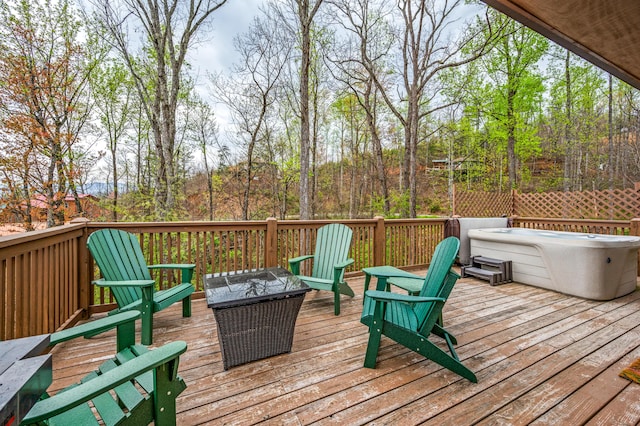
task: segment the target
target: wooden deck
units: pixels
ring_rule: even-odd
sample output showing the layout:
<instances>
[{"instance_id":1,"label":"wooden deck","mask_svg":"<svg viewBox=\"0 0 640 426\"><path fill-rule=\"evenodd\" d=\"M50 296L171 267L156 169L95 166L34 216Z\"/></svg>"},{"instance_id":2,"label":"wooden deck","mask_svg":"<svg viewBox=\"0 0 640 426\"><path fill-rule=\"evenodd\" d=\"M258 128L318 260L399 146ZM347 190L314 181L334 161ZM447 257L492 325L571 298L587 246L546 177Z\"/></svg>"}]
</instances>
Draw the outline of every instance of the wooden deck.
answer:
<instances>
[{"instance_id":1,"label":"wooden deck","mask_svg":"<svg viewBox=\"0 0 640 426\"><path fill-rule=\"evenodd\" d=\"M359 322L362 304L363 278L350 280L358 296L353 299L342 298L342 315L334 317L330 293L314 292L308 294L298 318L292 352L223 371L213 314L202 299L194 301L192 318L182 318L179 303L155 316L155 344L186 339L189 349L181 358L180 373L189 386L178 400L178 424L330 424L456 424L599 424L636 425L640 420L640 386L618 377L618 372L640 356L640 291L610 302L589 301L514 283L491 287L486 282L468 278L458 281L444 311L445 326L459 339L457 351L464 363L476 373L480 383L473 384L383 337L376 370L362 367L368 334L366 327ZM113 354L114 332L91 339L66 343L54 348L54 390L67 385ZM434 336L432 341L444 343Z\"/></svg>"}]
</instances>

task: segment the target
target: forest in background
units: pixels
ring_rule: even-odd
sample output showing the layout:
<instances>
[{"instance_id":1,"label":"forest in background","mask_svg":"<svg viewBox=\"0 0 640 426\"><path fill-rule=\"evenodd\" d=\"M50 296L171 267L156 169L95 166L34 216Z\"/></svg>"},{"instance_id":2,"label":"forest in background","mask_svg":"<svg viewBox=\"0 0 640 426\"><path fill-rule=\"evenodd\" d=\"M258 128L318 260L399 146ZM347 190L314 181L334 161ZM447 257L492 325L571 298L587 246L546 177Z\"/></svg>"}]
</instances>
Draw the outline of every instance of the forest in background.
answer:
<instances>
[{"instance_id":1,"label":"forest in background","mask_svg":"<svg viewBox=\"0 0 640 426\"><path fill-rule=\"evenodd\" d=\"M286 0L265 2L247 31L238 35L233 46L239 59L230 70L209 70L204 82L195 78L188 53L196 43L216 43L208 39L215 13L227 0L160 1L151 5L124 1L91 0L81 8L70 0L2 2L0 15L0 206L31 227L33 197L46 199L48 227L62 224L65 196L74 195L77 211L83 210L78 196L93 182L105 183L109 190L100 195L101 220L205 220L326 217L349 218L374 216L401 217L447 213L448 196L454 182L472 191L570 191L629 187L640 180L640 99L638 91L497 12L476 3L460 1Z\"/></svg>"}]
</instances>

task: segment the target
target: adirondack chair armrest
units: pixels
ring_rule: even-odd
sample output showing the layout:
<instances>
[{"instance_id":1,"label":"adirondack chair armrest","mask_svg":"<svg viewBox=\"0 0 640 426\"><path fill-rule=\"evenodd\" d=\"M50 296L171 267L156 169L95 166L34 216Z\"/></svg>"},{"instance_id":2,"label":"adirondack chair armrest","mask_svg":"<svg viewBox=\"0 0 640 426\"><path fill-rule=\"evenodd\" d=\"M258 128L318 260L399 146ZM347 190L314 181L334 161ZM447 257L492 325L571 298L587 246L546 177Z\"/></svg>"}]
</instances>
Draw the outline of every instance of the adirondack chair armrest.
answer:
<instances>
[{"instance_id":1,"label":"adirondack chair armrest","mask_svg":"<svg viewBox=\"0 0 640 426\"><path fill-rule=\"evenodd\" d=\"M423 276L417 275L406 271L395 268L393 268L394 270L389 269L383 273L376 273L370 274L377 277L396 278L405 278L420 279L424 280L426 278Z\"/></svg>"},{"instance_id":2,"label":"adirondack chair armrest","mask_svg":"<svg viewBox=\"0 0 640 426\"><path fill-rule=\"evenodd\" d=\"M396 302L413 303L436 302L446 302L446 298L432 297L428 297L414 296L402 294L383 291L373 290L368 290L365 295L377 301L385 302L398 301Z\"/></svg>"},{"instance_id":3,"label":"adirondack chair armrest","mask_svg":"<svg viewBox=\"0 0 640 426\"><path fill-rule=\"evenodd\" d=\"M288 260L292 274L295 275L300 275L300 263L303 261L314 257L314 255L302 255Z\"/></svg>"},{"instance_id":4,"label":"adirondack chair armrest","mask_svg":"<svg viewBox=\"0 0 640 426\"><path fill-rule=\"evenodd\" d=\"M148 371L155 369L160 366L169 363L171 377L175 379L177 373L179 356L185 352L187 348L186 341L175 341L141 355L93 379L87 381L67 390L58 393L52 397L38 401L27 414L22 423L35 423L63 413L108 391Z\"/></svg>"},{"instance_id":5,"label":"adirondack chair armrest","mask_svg":"<svg viewBox=\"0 0 640 426\"><path fill-rule=\"evenodd\" d=\"M148 269L194 269L196 265L194 264L157 264L153 265L147 265Z\"/></svg>"},{"instance_id":6,"label":"adirondack chair armrest","mask_svg":"<svg viewBox=\"0 0 640 426\"><path fill-rule=\"evenodd\" d=\"M102 279L92 281L92 284L97 285L103 287L147 287L155 285L155 280L136 280L114 281L109 281Z\"/></svg>"},{"instance_id":7,"label":"adirondack chair armrest","mask_svg":"<svg viewBox=\"0 0 640 426\"><path fill-rule=\"evenodd\" d=\"M157 264L155 265L149 265L147 266L149 270L156 269L170 269L174 270L177 269L181 270L181 279L182 283L190 283L196 264Z\"/></svg>"},{"instance_id":8,"label":"adirondack chair armrest","mask_svg":"<svg viewBox=\"0 0 640 426\"><path fill-rule=\"evenodd\" d=\"M49 347L52 347L59 343L80 337L91 337L124 324L133 323L140 317L140 312L135 309L130 311L122 312L69 328L61 331L55 332L51 334Z\"/></svg>"},{"instance_id":9,"label":"adirondack chair armrest","mask_svg":"<svg viewBox=\"0 0 640 426\"><path fill-rule=\"evenodd\" d=\"M343 275L345 269L350 265L354 263L354 259L348 259L343 262L334 265L334 283L339 283Z\"/></svg>"},{"instance_id":10,"label":"adirondack chair armrest","mask_svg":"<svg viewBox=\"0 0 640 426\"><path fill-rule=\"evenodd\" d=\"M288 261L290 264L295 263L299 263L303 261L314 257L314 255L303 255L293 258L289 259Z\"/></svg>"},{"instance_id":11,"label":"adirondack chair armrest","mask_svg":"<svg viewBox=\"0 0 640 426\"><path fill-rule=\"evenodd\" d=\"M337 270L342 270L349 266L355 262L354 259L348 259L343 262L334 265L334 269Z\"/></svg>"}]
</instances>

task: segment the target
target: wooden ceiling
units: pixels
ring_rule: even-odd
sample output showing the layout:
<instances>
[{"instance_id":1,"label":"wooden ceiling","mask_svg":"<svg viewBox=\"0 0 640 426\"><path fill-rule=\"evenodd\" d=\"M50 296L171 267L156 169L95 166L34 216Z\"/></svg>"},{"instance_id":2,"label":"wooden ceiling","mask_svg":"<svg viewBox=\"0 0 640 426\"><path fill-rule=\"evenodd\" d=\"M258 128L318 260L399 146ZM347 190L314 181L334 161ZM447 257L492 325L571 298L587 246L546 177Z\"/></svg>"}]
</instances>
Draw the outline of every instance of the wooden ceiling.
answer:
<instances>
[{"instance_id":1,"label":"wooden ceiling","mask_svg":"<svg viewBox=\"0 0 640 426\"><path fill-rule=\"evenodd\" d=\"M640 90L640 0L482 0L487 4L536 31Z\"/></svg>"}]
</instances>

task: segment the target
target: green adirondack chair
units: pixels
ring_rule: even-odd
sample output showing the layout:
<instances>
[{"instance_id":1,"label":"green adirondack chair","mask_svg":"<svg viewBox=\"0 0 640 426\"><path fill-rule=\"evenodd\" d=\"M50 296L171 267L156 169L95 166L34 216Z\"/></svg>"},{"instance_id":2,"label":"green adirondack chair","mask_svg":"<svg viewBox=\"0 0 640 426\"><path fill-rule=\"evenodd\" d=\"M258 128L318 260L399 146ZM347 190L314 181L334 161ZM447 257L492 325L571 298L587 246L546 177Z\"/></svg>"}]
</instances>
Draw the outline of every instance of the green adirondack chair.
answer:
<instances>
[{"instance_id":1,"label":"green adirondack chair","mask_svg":"<svg viewBox=\"0 0 640 426\"><path fill-rule=\"evenodd\" d=\"M334 295L334 315L340 315L340 294L354 297L354 292L344 280L345 268L354 263L353 259L348 258L353 232L348 226L341 224L328 224L318 229L315 250L313 255L305 255L289 259L290 270L311 288L318 290L332 291ZM313 264L311 276L300 275L300 266L301 262L308 259L313 259Z\"/></svg>"},{"instance_id":2,"label":"green adirondack chair","mask_svg":"<svg viewBox=\"0 0 640 426\"><path fill-rule=\"evenodd\" d=\"M153 336L153 313L160 311L178 301L182 301L183 317L191 317L191 295L194 291L194 286L190 284L195 264L169 264L147 265L138 240L135 235L121 230L111 229L104 229L95 232L90 235L87 242L87 246L100 270L103 278L92 282L99 286L109 287L119 307L109 313L111 314L135 309L141 312L142 333L141 342L146 345L152 344ZM181 284L166 290L155 291L155 280L151 279L149 269L179 269L181 273Z\"/></svg>"},{"instance_id":3,"label":"green adirondack chair","mask_svg":"<svg viewBox=\"0 0 640 426\"><path fill-rule=\"evenodd\" d=\"M369 339L366 352L364 366L370 368L375 368L377 355L382 335L387 337L473 382L478 382L475 374L461 363L453 347L458 341L439 323L443 307L459 276L451 267L457 254L459 243L456 237L449 237L438 244L435 251L419 296L401 294L384 291L384 279L390 276L383 277L383 285L376 290L365 291L365 298L361 322L369 327ZM451 356L427 339L432 333L444 339L451 354Z\"/></svg>"},{"instance_id":4,"label":"green adirondack chair","mask_svg":"<svg viewBox=\"0 0 640 426\"><path fill-rule=\"evenodd\" d=\"M134 337L135 320L140 317L139 311L128 311L96 320L52 334L50 341L50 346L79 337L90 337L113 328L117 328L116 348L117 352L115 357L104 362L96 371L89 374L78 384L73 385L60 391L53 396L46 394L35 404L22 420L21 425L35 424L42 425L138 425L154 423L156 425L176 425L176 398L186 388L186 384L177 374L180 355L186 351L186 343L182 341L173 342L153 350L148 350L146 346L135 344Z\"/></svg>"},{"instance_id":5,"label":"green adirondack chair","mask_svg":"<svg viewBox=\"0 0 640 426\"><path fill-rule=\"evenodd\" d=\"M365 291L368 290L371 276L376 276L378 281L376 289L390 291L390 285L394 285L407 291L409 295L419 295L427 277L411 273L392 266L376 266L362 269L365 273L365 281L364 285ZM441 241L437 246L432 257L429 269L434 268L447 270L454 264L460 245L459 238L449 237Z\"/></svg>"}]
</instances>

